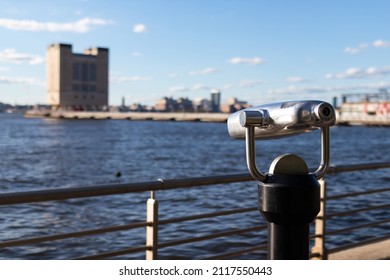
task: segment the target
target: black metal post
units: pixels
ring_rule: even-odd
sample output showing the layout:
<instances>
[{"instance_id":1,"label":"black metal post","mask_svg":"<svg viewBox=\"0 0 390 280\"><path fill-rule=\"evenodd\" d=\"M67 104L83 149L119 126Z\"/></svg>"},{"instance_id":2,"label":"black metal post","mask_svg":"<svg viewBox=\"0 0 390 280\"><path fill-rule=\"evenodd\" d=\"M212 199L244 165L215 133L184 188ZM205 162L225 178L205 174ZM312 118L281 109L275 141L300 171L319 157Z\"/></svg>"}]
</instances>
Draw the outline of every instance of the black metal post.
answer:
<instances>
[{"instance_id":1,"label":"black metal post","mask_svg":"<svg viewBox=\"0 0 390 280\"><path fill-rule=\"evenodd\" d=\"M309 225L317 215L320 208L320 186L314 174L298 175L284 175L276 174L274 175L268 175L265 181L259 184L259 210L264 217L269 223L269 259L274 260L305 260L309 259Z\"/></svg>"}]
</instances>

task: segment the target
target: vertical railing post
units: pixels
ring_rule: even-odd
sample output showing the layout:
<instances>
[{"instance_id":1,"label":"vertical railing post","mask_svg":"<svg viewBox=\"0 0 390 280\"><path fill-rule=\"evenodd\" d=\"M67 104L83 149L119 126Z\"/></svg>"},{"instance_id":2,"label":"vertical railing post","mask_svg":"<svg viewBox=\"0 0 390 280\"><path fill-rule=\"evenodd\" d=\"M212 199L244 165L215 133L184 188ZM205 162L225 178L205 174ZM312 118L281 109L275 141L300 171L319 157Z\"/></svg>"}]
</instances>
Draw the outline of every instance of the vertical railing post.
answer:
<instances>
[{"instance_id":1,"label":"vertical railing post","mask_svg":"<svg viewBox=\"0 0 390 280\"><path fill-rule=\"evenodd\" d=\"M326 232L325 234L326 226L326 222L325 218L326 214L326 182L323 178L319 180L320 186L321 203L320 204L320 211L315 220L315 241L314 246L312 249L312 253L315 255L312 259L321 260L326 260L328 256L327 257L326 242Z\"/></svg>"},{"instance_id":2,"label":"vertical railing post","mask_svg":"<svg viewBox=\"0 0 390 280\"><path fill-rule=\"evenodd\" d=\"M146 228L146 260L156 260L158 256L158 203L155 197L155 192L151 190L151 197L147 201L147 206L146 221L148 224Z\"/></svg>"}]
</instances>

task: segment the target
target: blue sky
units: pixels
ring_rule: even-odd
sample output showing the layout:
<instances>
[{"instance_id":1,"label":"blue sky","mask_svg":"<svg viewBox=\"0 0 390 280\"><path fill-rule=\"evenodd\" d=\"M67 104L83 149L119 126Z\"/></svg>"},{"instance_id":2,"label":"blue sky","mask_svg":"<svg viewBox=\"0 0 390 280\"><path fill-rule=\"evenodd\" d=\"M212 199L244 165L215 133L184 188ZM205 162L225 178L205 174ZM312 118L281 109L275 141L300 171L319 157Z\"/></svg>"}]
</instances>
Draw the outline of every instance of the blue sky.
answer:
<instances>
[{"instance_id":1,"label":"blue sky","mask_svg":"<svg viewBox=\"0 0 390 280\"><path fill-rule=\"evenodd\" d=\"M29 104L46 103L45 55L47 46L53 43L72 43L74 52L80 52L89 47L108 47L110 51L110 105L119 105L124 96L128 105L137 102L152 105L163 96L198 98L207 98L214 87L222 91L222 102L231 96L257 104L272 101L303 99L320 99L329 101L343 93L356 92L376 92L381 88L390 89L390 1L366 0L353 1L345 0L310 1L304 0L291 1L285 0L156 0L101 1L83 0L50 1L46 0L24 1L14 1L0 0L0 102L15 104Z\"/></svg>"}]
</instances>

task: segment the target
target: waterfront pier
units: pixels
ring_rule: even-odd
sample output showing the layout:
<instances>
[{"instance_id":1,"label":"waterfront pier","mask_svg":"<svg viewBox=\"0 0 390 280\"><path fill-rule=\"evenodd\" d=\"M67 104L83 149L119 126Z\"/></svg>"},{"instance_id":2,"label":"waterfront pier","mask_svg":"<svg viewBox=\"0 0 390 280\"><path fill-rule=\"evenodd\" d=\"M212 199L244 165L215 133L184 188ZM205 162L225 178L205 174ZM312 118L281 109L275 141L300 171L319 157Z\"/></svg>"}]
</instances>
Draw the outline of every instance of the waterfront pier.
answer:
<instances>
[{"instance_id":1,"label":"waterfront pier","mask_svg":"<svg viewBox=\"0 0 390 280\"><path fill-rule=\"evenodd\" d=\"M43 117L59 119L94 119L99 120L103 119L132 120L144 120L167 121L190 121L213 122L226 122L228 115L227 113L200 113L178 112L106 112L72 111L36 111L32 110L25 113L25 117L32 118L39 117Z\"/></svg>"},{"instance_id":2,"label":"waterfront pier","mask_svg":"<svg viewBox=\"0 0 390 280\"><path fill-rule=\"evenodd\" d=\"M208 122L226 122L229 115L228 113L202 113L180 112L117 112L95 111L48 111L30 110L25 112L24 116L27 118L42 118L65 119L91 119L102 120L106 119L127 120L143 120L166 121L188 121L195 122L193 121ZM383 116L354 114L341 114L338 112L336 119L336 124L341 125L356 125L379 126L390 126L390 115Z\"/></svg>"}]
</instances>

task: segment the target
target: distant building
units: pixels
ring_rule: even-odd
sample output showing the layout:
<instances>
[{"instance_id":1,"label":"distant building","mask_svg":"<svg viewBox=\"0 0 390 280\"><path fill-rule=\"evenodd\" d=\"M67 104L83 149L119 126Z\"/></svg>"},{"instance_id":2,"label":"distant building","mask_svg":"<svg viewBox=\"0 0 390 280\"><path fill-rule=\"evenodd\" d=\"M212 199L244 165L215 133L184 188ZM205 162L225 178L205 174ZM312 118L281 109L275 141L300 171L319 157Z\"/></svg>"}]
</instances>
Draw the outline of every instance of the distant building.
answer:
<instances>
[{"instance_id":1,"label":"distant building","mask_svg":"<svg viewBox=\"0 0 390 280\"><path fill-rule=\"evenodd\" d=\"M192 104L195 112L210 112L211 110L211 101L209 99L205 99L199 98L194 100L193 100Z\"/></svg>"},{"instance_id":2,"label":"distant building","mask_svg":"<svg viewBox=\"0 0 390 280\"><path fill-rule=\"evenodd\" d=\"M14 107L12 105L8 104L0 103L0 112L4 112L8 110L10 110Z\"/></svg>"},{"instance_id":3,"label":"distant building","mask_svg":"<svg viewBox=\"0 0 390 280\"><path fill-rule=\"evenodd\" d=\"M160 99L156 102L155 109L156 111L161 112L175 112L177 109L177 103L175 99L167 97L162 97L164 98Z\"/></svg>"},{"instance_id":4,"label":"distant building","mask_svg":"<svg viewBox=\"0 0 390 280\"><path fill-rule=\"evenodd\" d=\"M189 98L178 98L177 101L177 107L176 111L179 112L194 112L194 110L192 102Z\"/></svg>"},{"instance_id":5,"label":"distant building","mask_svg":"<svg viewBox=\"0 0 390 280\"><path fill-rule=\"evenodd\" d=\"M46 63L47 73L47 93L48 103L54 108L58 108L78 110L103 110L108 108L108 82L109 50L106 48L94 48L86 49L83 54L72 53L72 45L66 44L52 44L47 49Z\"/></svg>"},{"instance_id":6,"label":"distant building","mask_svg":"<svg viewBox=\"0 0 390 280\"><path fill-rule=\"evenodd\" d=\"M137 103L133 103L133 104L129 106L129 110L131 111L140 112L152 111L148 109L147 106Z\"/></svg>"},{"instance_id":7,"label":"distant building","mask_svg":"<svg viewBox=\"0 0 390 280\"><path fill-rule=\"evenodd\" d=\"M234 97L230 97L227 103L221 105L221 112L226 113L231 113L250 107L250 105L245 101L241 101Z\"/></svg>"},{"instance_id":8,"label":"distant building","mask_svg":"<svg viewBox=\"0 0 390 280\"><path fill-rule=\"evenodd\" d=\"M164 97L158 100L155 105L154 111L161 112L206 112L208 113L213 112L232 113L237 111L243 109L250 107L250 105L245 101L241 101L234 97L230 97L226 103L222 104L220 103L221 97L221 93L218 91L212 91L211 94L211 99L202 98L198 98L191 100L188 98L181 98L175 99L172 97Z\"/></svg>"},{"instance_id":9,"label":"distant building","mask_svg":"<svg viewBox=\"0 0 390 280\"><path fill-rule=\"evenodd\" d=\"M213 90L211 93L211 112L220 112L220 108L221 92L216 90Z\"/></svg>"},{"instance_id":10,"label":"distant building","mask_svg":"<svg viewBox=\"0 0 390 280\"><path fill-rule=\"evenodd\" d=\"M171 97L165 97L161 99L160 99L156 102L155 109L156 111L161 112L193 112L194 110L193 105L191 100L187 98L178 98L177 100Z\"/></svg>"}]
</instances>

